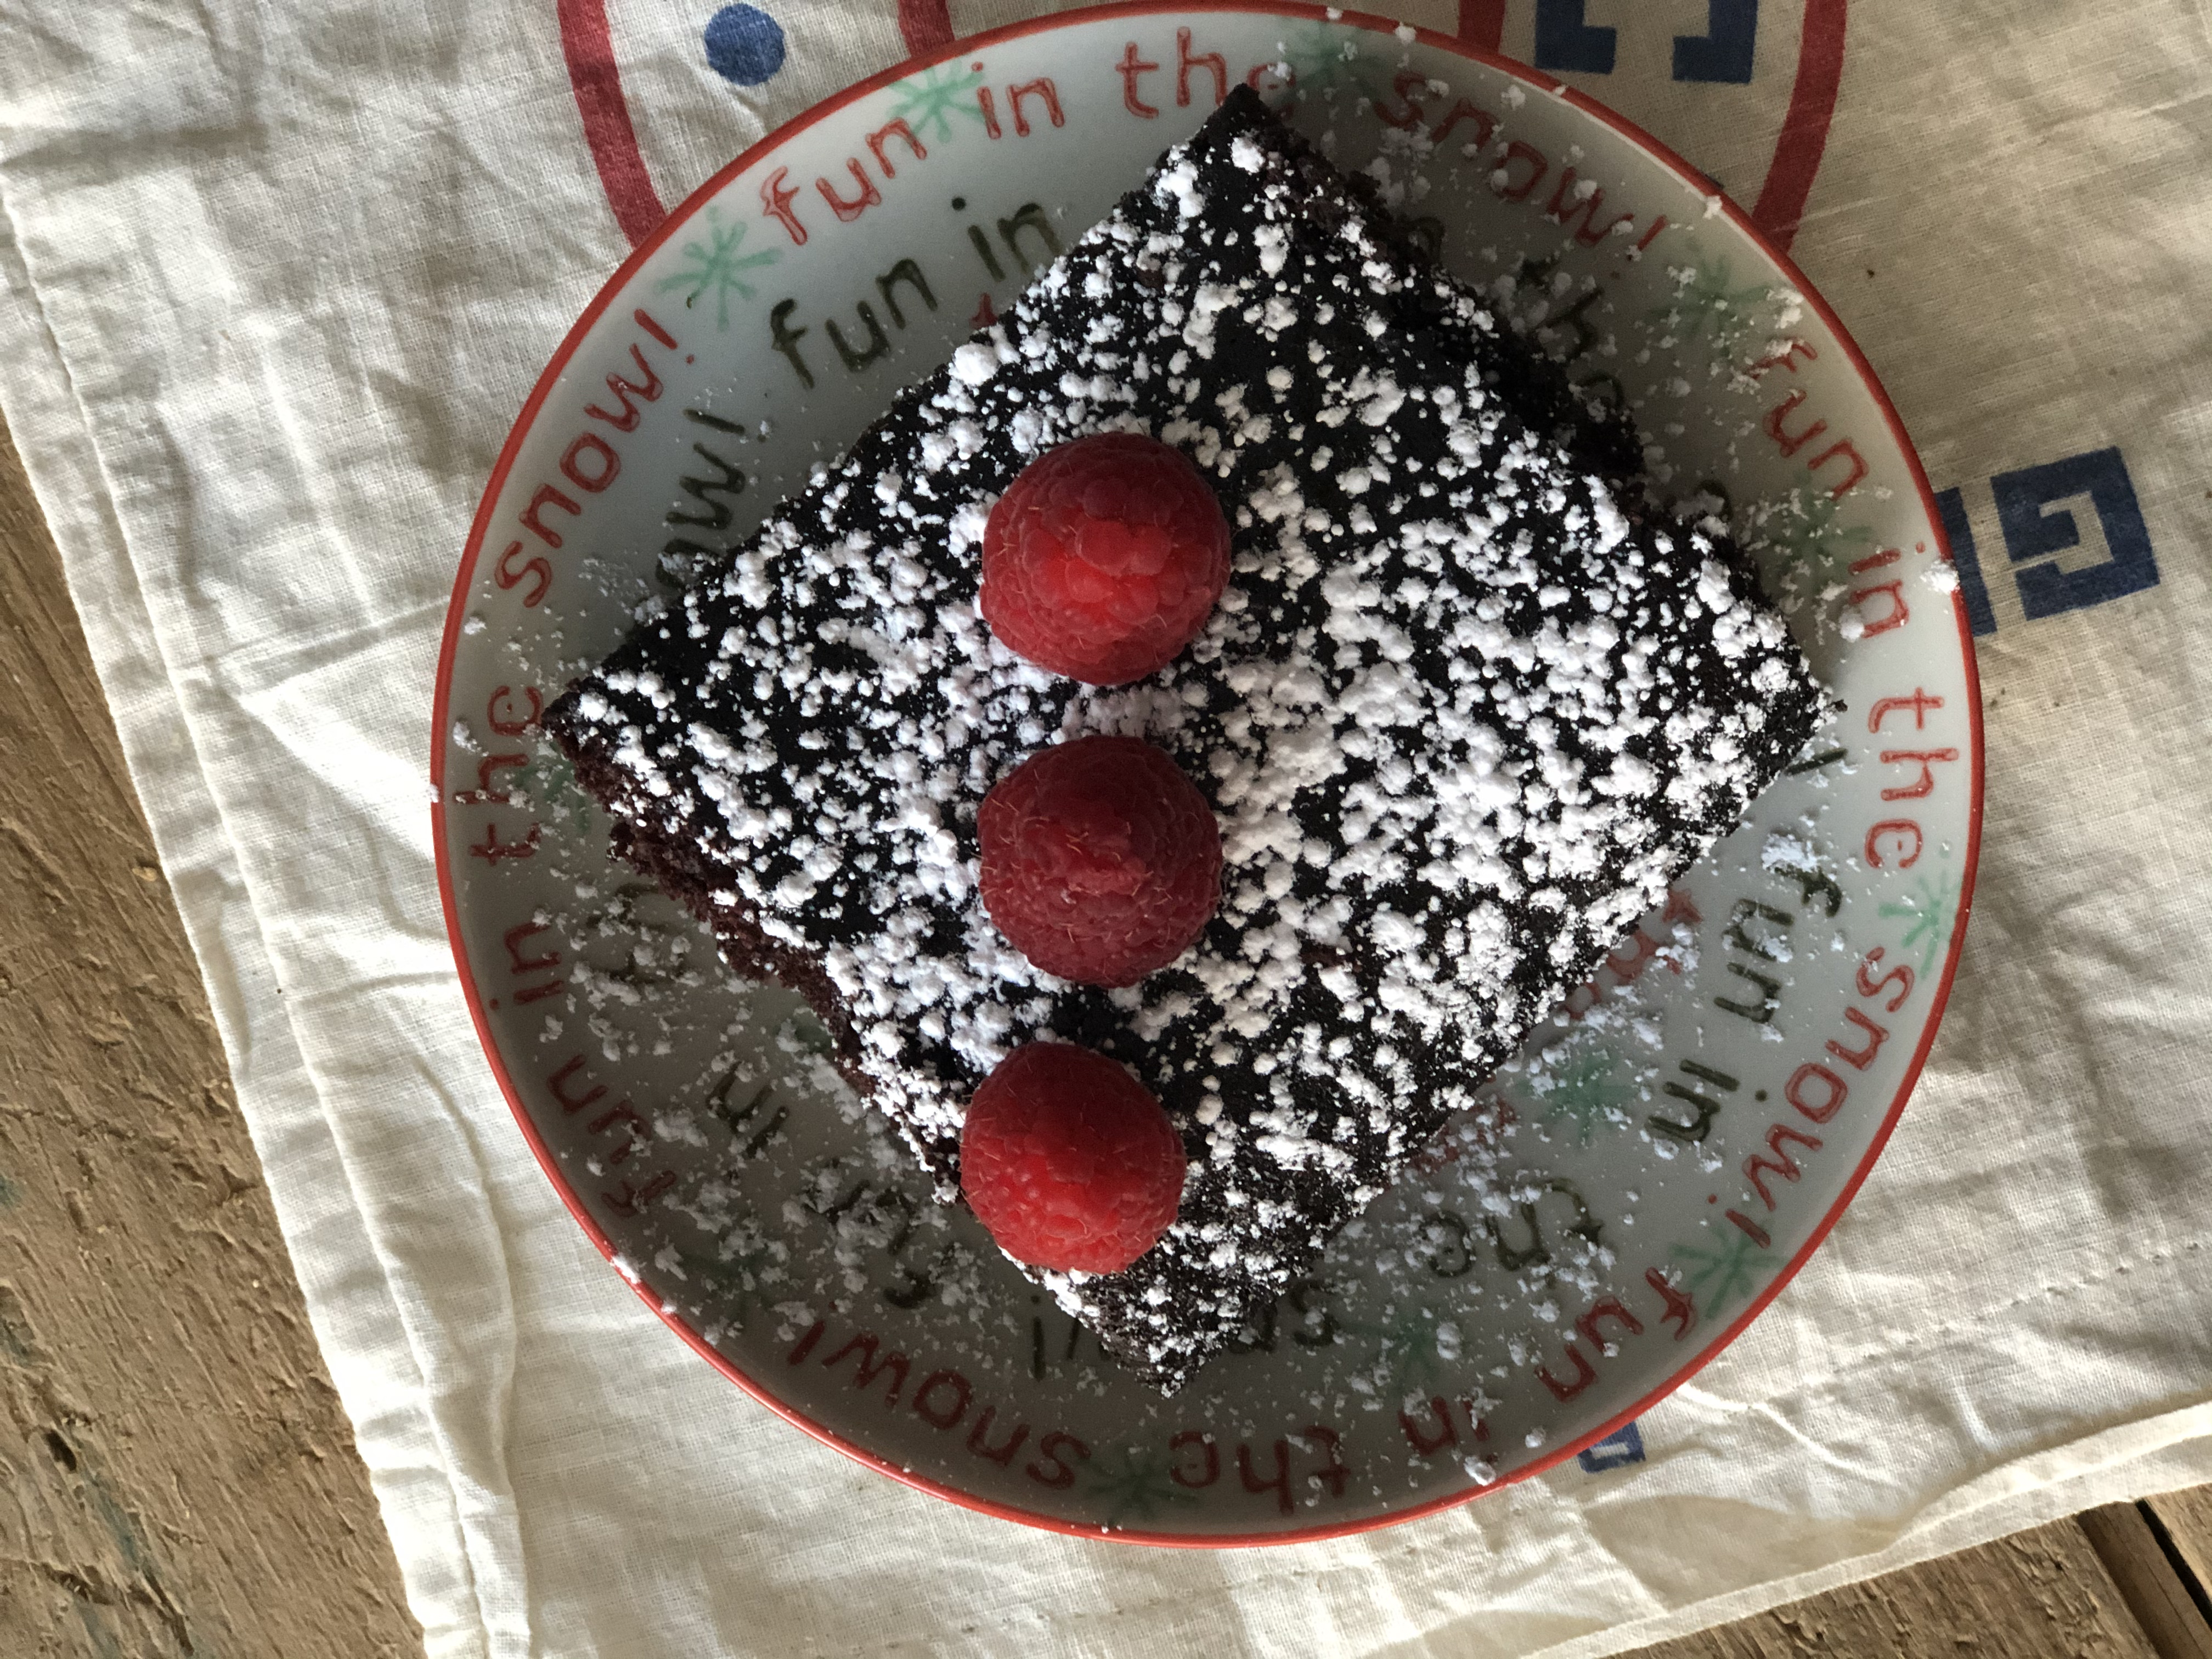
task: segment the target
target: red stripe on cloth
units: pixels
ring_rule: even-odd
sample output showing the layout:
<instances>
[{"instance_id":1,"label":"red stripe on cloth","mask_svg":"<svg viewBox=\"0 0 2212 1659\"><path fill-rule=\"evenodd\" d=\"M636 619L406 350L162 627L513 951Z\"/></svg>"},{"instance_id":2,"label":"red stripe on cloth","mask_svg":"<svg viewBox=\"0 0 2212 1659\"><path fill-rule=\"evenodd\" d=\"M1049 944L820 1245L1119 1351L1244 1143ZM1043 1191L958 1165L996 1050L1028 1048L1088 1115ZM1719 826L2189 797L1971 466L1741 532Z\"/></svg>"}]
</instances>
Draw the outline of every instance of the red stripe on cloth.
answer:
<instances>
[{"instance_id":1,"label":"red stripe on cloth","mask_svg":"<svg viewBox=\"0 0 2212 1659\"><path fill-rule=\"evenodd\" d=\"M955 39L949 14L949 0L898 0L896 16L908 53L918 55L951 44Z\"/></svg>"},{"instance_id":2,"label":"red stripe on cloth","mask_svg":"<svg viewBox=\"0 0 2212 1659\"><path fill-rule=\"evenodd\" d=\"M617 223L633 246L641 244L666 216L647 172L621 86L604 0L556 0L562 52L588 147Z\"/></svg>"},{"instance_id":3,"label":"red stripe on cloth","mask_svg":"<svg viewBox=\"0 0 2212 1659\"><path fill-rule=\"evenodd\" d=\"M1501 45L1506 0L1458 0L1457 38L1469 45L1486 51L1497 52Z\"/></svg>"},{"instance_id":4,"label":"red stripe on cloth","mask_svg":"<svg viewBox=\"0 0 2212 1659\"><path fill-rule=\"evenodd\" d=\"M1797 72L1788 110L1771 164L1751 218L1783 252L1787 252L1799 228L1822 158L1838 96L1844 52L1846 0L1806 0ZM1474 0L1462 0L1462 9Z\"/></svg>"}]
</instances>

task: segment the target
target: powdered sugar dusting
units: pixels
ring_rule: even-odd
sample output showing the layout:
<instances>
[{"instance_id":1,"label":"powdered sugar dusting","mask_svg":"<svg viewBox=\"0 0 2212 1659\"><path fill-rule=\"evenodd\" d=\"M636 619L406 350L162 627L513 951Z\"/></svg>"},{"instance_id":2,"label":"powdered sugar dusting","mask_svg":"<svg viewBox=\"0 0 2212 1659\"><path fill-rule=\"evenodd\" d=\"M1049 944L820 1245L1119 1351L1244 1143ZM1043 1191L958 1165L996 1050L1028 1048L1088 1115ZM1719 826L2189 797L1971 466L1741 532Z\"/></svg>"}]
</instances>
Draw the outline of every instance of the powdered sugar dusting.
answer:
<instances>
[{"instance_id":1,"label":"powdered sugar dusting","mask_svg":"<svg viewBox=\"0 0 2212 1659\"><path fill-rule=\"evenodd\" d=\"M1481 301L1437 273L1261 118L1166 158L1154 177L833 467L550 717L613 807L670 860L710 870L717 929L816 965L842 1008L848 1062L949 1189L966 1094L1014 1045L1051 1034L1127 1059L1165 1102L1194 1160L1182 1215L1161 1246L1125 1274L1044 1279L1133 1364L1172 1384L1292 1279L1719 832L1808 730L1817 697L1788 635L1705 529L1661 522L1535 425L1501 368L1517 361ZM1237 532L1230 590L1194 646L1152 680L1112 690L1076 686L1013 659L976 613L975 551L988 508L1026 459L1076 435L1143 430L1182 447L1213 480ZM1041 745L1097 731L1146 737L1176 756L1220 815L1227 865L1222 913L1190 953L1127 994L1074 988L1034 969L996 933L976 896L974 808L994 781Z\"/></svg>"}]
</instances>

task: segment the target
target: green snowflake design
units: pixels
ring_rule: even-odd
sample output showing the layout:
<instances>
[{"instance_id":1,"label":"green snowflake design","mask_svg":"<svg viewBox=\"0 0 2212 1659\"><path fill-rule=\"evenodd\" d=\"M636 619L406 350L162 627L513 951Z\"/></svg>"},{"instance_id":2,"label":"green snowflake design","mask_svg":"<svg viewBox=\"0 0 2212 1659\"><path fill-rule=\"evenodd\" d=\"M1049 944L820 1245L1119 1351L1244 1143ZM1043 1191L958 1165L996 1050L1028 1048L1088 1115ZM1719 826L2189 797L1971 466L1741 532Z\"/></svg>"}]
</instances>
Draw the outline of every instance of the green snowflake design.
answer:
<instances>
[{"instance_id":1,"label":"green snowflake design","mask_svg":"<svg viewBox=\"0 0 2212 1659\"><path fill-rule=\"evenodd\" d=\"M1389 1399L1447 1393L1445 1344L1440 1339L1440 1327L1445 1323L1431 1309L1414 1307L1401 1310L1379 1326L1354 1325L1340 1321L1340 1330L1380 1336L1374 1363L1377 1380L1387 1378Z\"/></svg>"},{"instance_id":2,"label":"green snowflake design","mask_svg":"<svg viewBox=\"0 0 2212 1659\"><path fill-rule=\"evenodd\" d=\"M550 820L562 821L580 836L589 830L594 805L577 783L568 759L549 744L539 746L526 766L515 775L514 789Z\"/></svg>"},{"instance_id":3,"label":"green snowflake design","mask_svg":"<svg viewBox=\"0 0 2212 1659\"><path fill-rule=\"evenodd\" d=\"M1312 94L1340 86L1363 99L1372 99L1368 77L1370 65L1361 52L1361 39L1356 32L1319 22L1309 22L1279 46L1279 62L1291 69L1295 89L1299 94Z\"/></svg>"},{"instance_id":4,"label":"green snowflake design","mask_svg":"<svg viewBox=\"0 0 2212 1659\"><path fill-rule=\"evenodd\" d=\"M1632 1070L1624 1065L1618 1052L1602 1041L1578 1031L1541 1058L1526 1079L1529 1103L1540 1111L1542 1122L1571 1121L1580 1145L1587 1146L1599 1133L1627 1126L1626 1105L1640 1094Z\"/></svg>"},{"instance_id":5,"label":"green snowflake design","mask_svg":"<svg viewBox=\"0 0 2212 1659\"><path fill-rule=\"evenodd\" d=\"M658 283L659 291L684 290L684 306L690 309L711 289L715 298L717 331L726 331L730 319L729 301L732 293L750 301L757 291L738 275L744 270L776 263L781 252L772 248L741 255L739 252L750 226L742 222L732 227L722 225L717 208L708 208L706 240L688 240L681 249L687 267Z\"/></svg>"},{"instance_id":6,"label":"green snowflake design","mask_svg":"<svg viewBox=\"0 0 2212 1659\"><path fill-rule=\"evenodd\" d=\"M1717 1314L1739 1298L1748 1298L1756 1283L1764 1276L1765 1260L1759 1248L1751 1237L1730 1224L1724 1232L1717 1230L1717 1243L1711 1249L1676 1243L1672 1256L1688 1266L1683 1279L1701 1315Z\"/></svg>"},{"instance_id":7,"label":"green snowflake design","mask_svg":"<svg viewBox=\"0 0 2212 1659\"><path fill-rule=\"evenodd\" d=\"M1947 872L1939 885L1923 878L1917 879L1913 895L1901 901L1881 903L1877 909L1883 917L1911 918L1912 922L1901 942L1907 950L1917 944L1921 946L1920 974L1927 974L1936 953L1948 936L1960 889L1956 872Z\"/></svg>"},{"instance_id":8,"label":"green snowflake design","mask_svg":"<svg viewBox=\"0 0 2212 1659\"><path fill-rule=\"evenodd\" d=\"M916 80L894 82L892 89L904 95L906 100L892 108L893 118L908 120L918 137L949 142L954 130L951 117L957 113L981 124L985 118L969 94L984 78L981 71L962 71L951 65L935 65L925 70Z\"/></svg>"},{"instance_id":9,"label":"green snowflake design","mask_svg":"<svg viewBox=\"0 0 2212 1659\"><path fill-rule=\"evenodd\" d=\"M1653 310L1652 317L1693 340L1710 337L1717 350L1728 349L1752 325L1753 309L1771 293L1769 284L1756 284L1734 289L1729 261L1723 257L1708 264L1701 261L1688 268L1689 273L1674 299Z\"/></svg>"},{"instance_id":10,"label":"green snowflake design","mask_svg":"<svg viewBox=\"0 0 2212 1659\"><path fill-rule=\"evenodd\" d=\"M1838 577L1847 565L1873 544L1874 534L1869 526L1841 523L1842 506L1826 492L1795 491L1786 501L1766 509L1754 532L1760 542L1789 556L1792 568L1823 582Z\"/></svg>"},{"instance_id":11,"label":"green snowflake design","mask_svg":"<svg viewBox=\"0 0 2212 1659\"><path fill-rule=\"evenodd\" d=\"M1102 1455L1085 1465L1088 1473L1087 1496L1110 1499L1103 1523L1111 1528L1127 1520L1150 1521L1165 1505L1196 1503L1195 1496L1172 1480L1170 1462L1164 1455L1137 1449L1123 1449L1117 1466Z\"/></svg>"}]
</instances>

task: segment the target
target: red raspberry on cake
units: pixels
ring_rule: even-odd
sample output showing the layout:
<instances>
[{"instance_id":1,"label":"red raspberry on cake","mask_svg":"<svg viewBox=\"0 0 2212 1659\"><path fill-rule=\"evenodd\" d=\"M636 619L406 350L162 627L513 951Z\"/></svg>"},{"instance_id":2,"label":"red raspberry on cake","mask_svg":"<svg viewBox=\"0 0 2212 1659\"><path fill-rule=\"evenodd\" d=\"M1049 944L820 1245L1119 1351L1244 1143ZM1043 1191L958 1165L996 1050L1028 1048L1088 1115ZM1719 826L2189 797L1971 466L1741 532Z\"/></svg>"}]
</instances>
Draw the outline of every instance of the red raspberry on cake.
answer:
<instances>
[{"instance_id":1,"label":"red raspberry on cake","mask_svg":"<svg viewBox=\"0 0 2212 1659\"><path fill-rule=\"evenodd\" d=\"M1184 1146L1157 1099L1120 1064L1091 1049L1057 1042L1018 1048L996 1066L969 1101L961 1142L961 1183L969 1205L1003 1250L1036 1268L1099 1273L1120 1273L1150 1249L1176 1218L1187 1170Z\"/></svg>"},{"instance_id":2,"label":"red raspberry on cake","mask_svg":"<svg viewBox=\"0 0 2212 1659\"><path fill-rule=\"evenodd\" d=\"M980 807L981 894L987 910L1003 934L1036 966L1063 979L1109 987L1127 986L1176 958L1196 939L1218 905L1222 856L1219 827L1203 795L1165 753L1140 739L1093 735L1042 750L998 782Z\"/></svg>"},{"instance_id":3,"label":"red raspberry on cake","mask_svg":"<svg viewBox=\"0 0 2212 1659\"><path fill-rule=\"evenodd\" d=\"M1226 585L1230 530L1213 492L1191 461L1164 442L1129 432L1083 437L1049 451L1024 469L988 516L982 545L981 611L996 635L1018 655L1049 671L1094 684L1118 684L1144 678L1171 661L1199 632Z\"/></svg>"}]
</instances>

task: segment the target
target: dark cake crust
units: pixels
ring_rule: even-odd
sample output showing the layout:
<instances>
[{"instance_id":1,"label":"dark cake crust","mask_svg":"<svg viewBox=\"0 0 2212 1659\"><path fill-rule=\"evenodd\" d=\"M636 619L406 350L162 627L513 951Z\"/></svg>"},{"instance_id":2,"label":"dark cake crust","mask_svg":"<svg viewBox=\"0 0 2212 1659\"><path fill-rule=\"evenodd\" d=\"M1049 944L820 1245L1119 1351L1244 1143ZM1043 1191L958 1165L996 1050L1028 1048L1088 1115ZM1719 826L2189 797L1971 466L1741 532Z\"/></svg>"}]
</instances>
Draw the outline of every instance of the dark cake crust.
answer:
<instances>
[{"instance_id":1,"label":"dark cake crust","mask_svg":"<svg viewBox=\"0 0 2212 1659\"><path fill-rule=\"evenodd\" d=\"M964 1098L1001 1054L1042 1035L1078 1041L1126 1060L1162 1099L1193 1160L1181 1217L1160 1245L1121 1274L1038 1276L1130 1366L1171 1389L1311 1264L1336 1228L1372 1198L1806 743L1823 702L1802 658L1718 528L1668 520L1632 490L1633 432L1589 412L1352 183L1242 91L947 367L907 391L832 469L548 710L544 725L617 823L617 848L711 926L734 968L796 988L830 1020L844 1064L951 1195ZM1019 664L992 641L975 610L982 516L1028 459L1074 435L1140 429L1181 447L1215 483L1235 530L1231 591L1198 642L1152 680L1108 691ZM1219 814L1227 855L1224 908L1191 952L1128 991L1074 988L1036 972L995 934L975 894L975 810L993 782L1044 743L1099 730L1146 737L1174 755Z\"/></svg>"}]
</instances>

